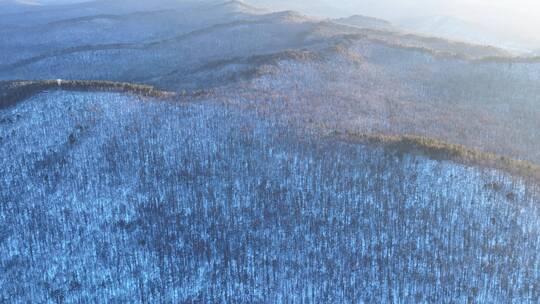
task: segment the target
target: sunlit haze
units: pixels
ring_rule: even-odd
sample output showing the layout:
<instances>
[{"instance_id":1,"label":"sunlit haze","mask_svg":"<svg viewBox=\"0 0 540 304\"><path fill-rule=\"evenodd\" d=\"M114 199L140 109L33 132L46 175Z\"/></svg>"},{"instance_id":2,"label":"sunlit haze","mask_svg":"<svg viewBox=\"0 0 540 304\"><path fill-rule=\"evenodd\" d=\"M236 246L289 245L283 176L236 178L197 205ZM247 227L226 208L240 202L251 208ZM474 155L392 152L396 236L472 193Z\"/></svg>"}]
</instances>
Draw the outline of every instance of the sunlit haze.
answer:
<instances>
[{"instance_id":1,"label":"sunlit haze","mask_svg":"<svg viewBox=\"0 0 540 304\"><path fill-rule=\"evenodd\" d=\"M528 0L426 0L403 1L399 0L316 0L312 1L258 0L248 0L252 4L282 9L288 8L302 11L309 14L331 17L342 17L354 14L359 14L382 18L395 22L399 22L404 19L435 16L449 16L463 20L503 36L503 38L517 40L525 44L531 44L540 48L540 1Z\"/></svg>"},{"instance_id":2,"label":"sunlit haze","mask_svg":"<svg viewBox=\"0 0 540 304\"><path fill-rule=\"evenodd\" d=\"M444 36L449 31L455 34L448 37L454 39L464 31L474 31L474 35L470 35L469 39L465 36L461 38L470 42L476 41L480 43L495 44L499 46L533 51L540 48L540 1L530 0L416 0L412 1L392 0L323 0L301 1L275 0L244 0L246 3L275 10L296 10L305 14L323 17L344 17L357 14L385 19L403 27L413 24L420 27L428 34L435 34ZM18 0L22 3L33 4L63 4L73 2L85 2L85 0ZM440 19L444 17L444 24Z\"/></svg>"}]
</instances>

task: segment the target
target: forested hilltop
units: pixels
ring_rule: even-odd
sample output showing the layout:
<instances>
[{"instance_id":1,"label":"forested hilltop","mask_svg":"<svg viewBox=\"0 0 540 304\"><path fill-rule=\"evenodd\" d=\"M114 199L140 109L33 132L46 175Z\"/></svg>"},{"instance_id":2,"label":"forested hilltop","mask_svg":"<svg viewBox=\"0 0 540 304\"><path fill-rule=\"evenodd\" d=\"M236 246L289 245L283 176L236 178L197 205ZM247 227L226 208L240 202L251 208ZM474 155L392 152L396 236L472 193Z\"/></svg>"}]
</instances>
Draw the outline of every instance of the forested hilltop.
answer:
<instances>
[{"instance_id":1,"label":"forested hilltop","mask_svg":"<svg viewBox=\"0 0 540 304\"><path fill-rule=\"evenodd\" d=\"M272 12L238 1L134 1L130 5L116 0L52 6L28 6L20 3L0 4L0 303L456 303L537 303L540 299L540 136L540 60L535 57L516 57L504 50L410 33L382 20L359 16L334 20L315 18L290 11Z\"/></svg>"},{"instance_id":2,"label":"forested hilltop","mask_svg":"<svg viewBox=\"0 0 540 304\"><path fill-rule=\"evenodd\" d=\"M218 103L205 97L178 102L115 92L69 92L56 90L36 95L0 113L0 184L1 216L0 264L2 268L0 300L11 302L89 302L102 301L141 302L362 302L402 300L408 302L478 301L483 302L536 301L540 282L536 268L540 243L538 185L500 171L464 165L382 145L352 142L299 131L287 122L267 115L265 107L245 109Z\"/></svg>"},{"instance_id":3,"label":"forested hilltop","mask_svg":"<svg viewBox=\"0 0 540 304\"><path fill-rule=\"evenodd\" d=\"M479 151L540 164L540 132L531 132L540 128L540 60L534 57L513 57L506 51L489 46L467 44L405 32L395 27L381 27L379 23L360 17L336 21L313 18L293 12L268 12L237 1L158 1L154 3L138 1L129 7L120 2L109 1L38 8L33 8L25 14L4 14L0 24L6 25L0 30L0 80L99 80L136 83L153 86L161 90L183 93L202 92L215 94L215 99L235 103L270 101L274 112L282 112L311 127L330 133L335 131L359 134L409 135L425 137L463 146Z\"/></svg>"}]
</instances>

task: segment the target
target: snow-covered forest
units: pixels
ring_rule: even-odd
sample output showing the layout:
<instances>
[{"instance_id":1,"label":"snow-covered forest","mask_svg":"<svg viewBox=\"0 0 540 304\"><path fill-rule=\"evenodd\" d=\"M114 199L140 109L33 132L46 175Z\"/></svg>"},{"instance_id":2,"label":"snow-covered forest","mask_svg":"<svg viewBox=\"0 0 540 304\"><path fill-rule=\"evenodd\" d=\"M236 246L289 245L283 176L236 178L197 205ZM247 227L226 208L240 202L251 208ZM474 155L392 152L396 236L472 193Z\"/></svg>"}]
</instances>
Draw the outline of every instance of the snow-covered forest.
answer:
<instances>
[{"instance_id":1,"label":"snow-covered forest","mask_svg":"<svg viewBox=\"0 0 540 304\"><path fill-rule=\"evenodd\" d=\"M45 6L14 0L0 0L0 303L540 303L540 131L540 58L491 46L444 39L407 31L388 21L359 15L334 20L308 16L292 11L274 12L236 0L113 0Z\"/></svg>"},{"instance_id":2,"label":"snow-covered forest","mask_svg":"<svg viewBox=\"0 0 540 304\"><path fill-rule=\"evenodd\" d=\"M539 293L540 233L538 188L501 172L436 161L421 156L397 154L387 149L321 138L289 129L282 122L257 115L257 108L247 112L211 102L176 103L113 93L85 93L54 91L37 95L0 113L0 224L0 300L8 302L234 302L331 302L335 303L412 302L537 302Z\"/></svg>"}]
</instances>

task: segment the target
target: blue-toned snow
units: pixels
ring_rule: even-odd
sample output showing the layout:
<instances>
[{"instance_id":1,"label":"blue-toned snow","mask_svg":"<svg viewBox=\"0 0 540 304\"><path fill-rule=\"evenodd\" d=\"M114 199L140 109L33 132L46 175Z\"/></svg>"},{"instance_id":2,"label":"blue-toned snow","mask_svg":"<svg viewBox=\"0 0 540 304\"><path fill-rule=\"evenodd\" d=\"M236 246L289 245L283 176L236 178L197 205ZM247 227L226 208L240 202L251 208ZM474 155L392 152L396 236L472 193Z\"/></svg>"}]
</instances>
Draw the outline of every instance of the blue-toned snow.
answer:
<instances>
[{"instance_id":1,"label":"blue-toned snow","mask_svg":"<svg viewBox=\"0 0 540 304\"><path fill-rule=\"evenodd\" d=\"M515 303L537 303L540 299L540 226L537 191L503 174L409 155L400 156L388 150L302 135L281 124L251 112L209 102L177 103L141 99L137 97L111 93L48 92L0 112L0 303L296 303Z\"/></svg>"}]
</instances>

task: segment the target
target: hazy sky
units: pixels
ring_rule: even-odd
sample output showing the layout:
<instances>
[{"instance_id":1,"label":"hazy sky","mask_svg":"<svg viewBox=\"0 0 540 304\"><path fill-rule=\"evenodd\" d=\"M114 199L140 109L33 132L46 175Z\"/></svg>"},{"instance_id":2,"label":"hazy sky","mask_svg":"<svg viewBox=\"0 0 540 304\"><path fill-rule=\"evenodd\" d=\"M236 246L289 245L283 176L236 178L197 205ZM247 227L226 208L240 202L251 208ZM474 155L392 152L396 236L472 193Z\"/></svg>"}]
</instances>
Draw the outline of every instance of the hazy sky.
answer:
<instances>
[{"instance_id":1,"label":"hazy sky","mask_svg":"<svg viewBox=\"0 0 540 304\"><path fill-rule=\"evenodd\" d=\"M484 28L501 33L518 36L522 39L530 39L540 43L540 0L308 0L293 1L289 0L245 0L253 4L285 6L299 10L303 9L306 13L331 16L344 16L354 14L362 14L392 20L439 15L456 17L479 25Z\"/></svg>"}]
</instances>

